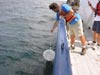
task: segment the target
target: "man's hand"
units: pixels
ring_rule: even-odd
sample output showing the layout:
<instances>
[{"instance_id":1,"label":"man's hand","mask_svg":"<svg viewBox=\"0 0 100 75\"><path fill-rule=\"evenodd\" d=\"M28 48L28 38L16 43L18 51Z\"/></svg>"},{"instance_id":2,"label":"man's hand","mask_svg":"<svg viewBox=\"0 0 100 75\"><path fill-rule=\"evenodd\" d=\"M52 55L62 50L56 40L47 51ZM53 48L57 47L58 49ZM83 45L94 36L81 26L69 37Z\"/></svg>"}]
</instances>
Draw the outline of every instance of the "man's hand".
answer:
<instances>
[{"instance_id":1,"label":"man's hand","mask_svg":"<svg viewBox=\"0 0 100 75\"><path fill-rule=\"evenodd\" d=\"M51 29L51 33L53 33L54 29Z\"/></svg>"},{"instance_id":2,"label":"man's hand","mask_svg":"<svg viewBox=\"0 0 100 75\"><path fill-rule=\"evenodd\" d=\"M91 6L93 5L89 2L91 1L88 1L88 5Z\"/></svg>"},{"instance_id":3,"label":"man's hand","mask_svg":"<svg viewBox=\"0 0 100 75\"><path fill-rule=\"evenodd\" d=\"M59 21L55 21L55 22L52 28L51 29L51 33L53 33L53 32L58 25Z\"/></svg>"}]
</instances>

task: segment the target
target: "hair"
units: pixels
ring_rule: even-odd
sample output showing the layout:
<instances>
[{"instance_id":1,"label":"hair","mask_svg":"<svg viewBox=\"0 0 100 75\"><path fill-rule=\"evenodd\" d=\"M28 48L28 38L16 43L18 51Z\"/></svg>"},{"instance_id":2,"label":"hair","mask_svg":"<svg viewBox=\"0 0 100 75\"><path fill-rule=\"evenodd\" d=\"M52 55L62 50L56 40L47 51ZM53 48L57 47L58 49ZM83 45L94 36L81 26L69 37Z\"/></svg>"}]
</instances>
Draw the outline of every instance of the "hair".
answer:
<instances>
[{"instance_id":1,"label":"hair","mask_svg":"<svg viewBox=\"0 0 100 75\"><path fill-rule=\"evenodd\" d=\"M49 9L53 9L52 10L57 8L58 6L58 4L56 3L52 3L49 5Z\"/></svg>"}]
</instances>

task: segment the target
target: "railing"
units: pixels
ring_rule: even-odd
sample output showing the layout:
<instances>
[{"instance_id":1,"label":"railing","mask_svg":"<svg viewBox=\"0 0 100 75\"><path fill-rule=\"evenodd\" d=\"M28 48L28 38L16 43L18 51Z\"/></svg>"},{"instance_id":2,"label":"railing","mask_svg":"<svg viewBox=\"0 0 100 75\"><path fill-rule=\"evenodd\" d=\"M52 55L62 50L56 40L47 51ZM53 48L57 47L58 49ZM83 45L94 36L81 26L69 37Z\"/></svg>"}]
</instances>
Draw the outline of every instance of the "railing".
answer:
<instances>
[{"instance_id":1,"label":"railing","mask_svg":"<svg viewBox=\"0 0 100 75\"><path fill-rule=\"evenodd\" d=\"M59 26L58 27L57 40L56 44L55 57L53 71L53 75L72 75L72 71L71 67L70 56L69 51L68 44L66 36L65 23L64 19L60 19Z\"/></svg>"}]
</instances>

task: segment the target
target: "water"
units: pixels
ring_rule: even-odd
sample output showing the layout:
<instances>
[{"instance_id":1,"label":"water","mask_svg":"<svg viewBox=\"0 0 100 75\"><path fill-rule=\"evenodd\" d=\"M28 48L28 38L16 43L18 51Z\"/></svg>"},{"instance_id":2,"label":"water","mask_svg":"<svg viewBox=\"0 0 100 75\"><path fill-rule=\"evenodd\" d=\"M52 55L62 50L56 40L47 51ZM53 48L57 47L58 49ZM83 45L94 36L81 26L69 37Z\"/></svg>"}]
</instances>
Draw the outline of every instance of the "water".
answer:
<instances>
[{"instance_id":1,"label":"water","mask_svg":"<svg viewBox=\"0 0 100 75\"><path fill-rule=\"evenodd\" d=\"M53 24L54 20L54 13L48 9L48 4L49 6L50 2L49 0L0 0L0 75L42 75L44 74L45 62L42 56L43 51L49 48L49 45L51 41L52 43L53 47L55 43L56 31L52 34L50 33L50 29Z\"/></svg>"},{"instance_id":2,"label":"water","mask_svg":"<svg viewBox=\"0 0 100 75\"><path fill-rule=\"evenodd\" d=\"M52 63L49 63L49 67L43 58L42 54L44 50L48 49L51 41L52 47L54 50L54 47L56 39L56 29L55 32L51 34L50 32L50 28L51 28L55 19L54 17L55 15L48 7L49 5L53 0L0 0L0 75L46 75L50 74L51 75L52 65ZM86 17L91 13L84 12L82 11L85 10L90 10L90 9L87 4L87 1L84 1L84 5L82 1L81 4L82 5L83 5L80 10L82 12L80 12L83 19L84 20L85 18L85 22L87 22ZM92 3L94 2L92 1L91 1ZM86 7L87 9L84 8ZM85 13L85 15L83 14ZM56 1L58 0L55 0Z\"/></svg>"}]
</instances>

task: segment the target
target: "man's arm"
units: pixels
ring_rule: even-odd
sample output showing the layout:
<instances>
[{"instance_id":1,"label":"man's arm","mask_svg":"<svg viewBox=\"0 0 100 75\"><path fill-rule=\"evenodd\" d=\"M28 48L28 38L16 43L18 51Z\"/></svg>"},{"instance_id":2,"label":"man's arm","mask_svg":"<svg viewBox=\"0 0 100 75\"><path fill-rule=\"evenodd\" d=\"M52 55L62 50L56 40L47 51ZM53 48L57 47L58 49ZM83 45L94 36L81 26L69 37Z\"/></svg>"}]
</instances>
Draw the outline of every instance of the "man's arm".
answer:
<instances>
[{"instance_id":1,"label":"man's arm","mask_svg":"<svg viewBox=\"0 0 100 75\"><path fill-rule=\"evenodd\" d=\"M88 4L91 8L93 12L94 11L95 13L96 10L88 0Z\"/></svg>"},{"instance_id":2,"label":"man's arm","mask_svg":"<svg viewBox=\"0 0 100 75\"><path fill-rule=\"evenodd\" d=\"M56 21L55 22L51 30L52 33L58 25L59 21L60 20Z\"/></svg>"}]
</instances>

